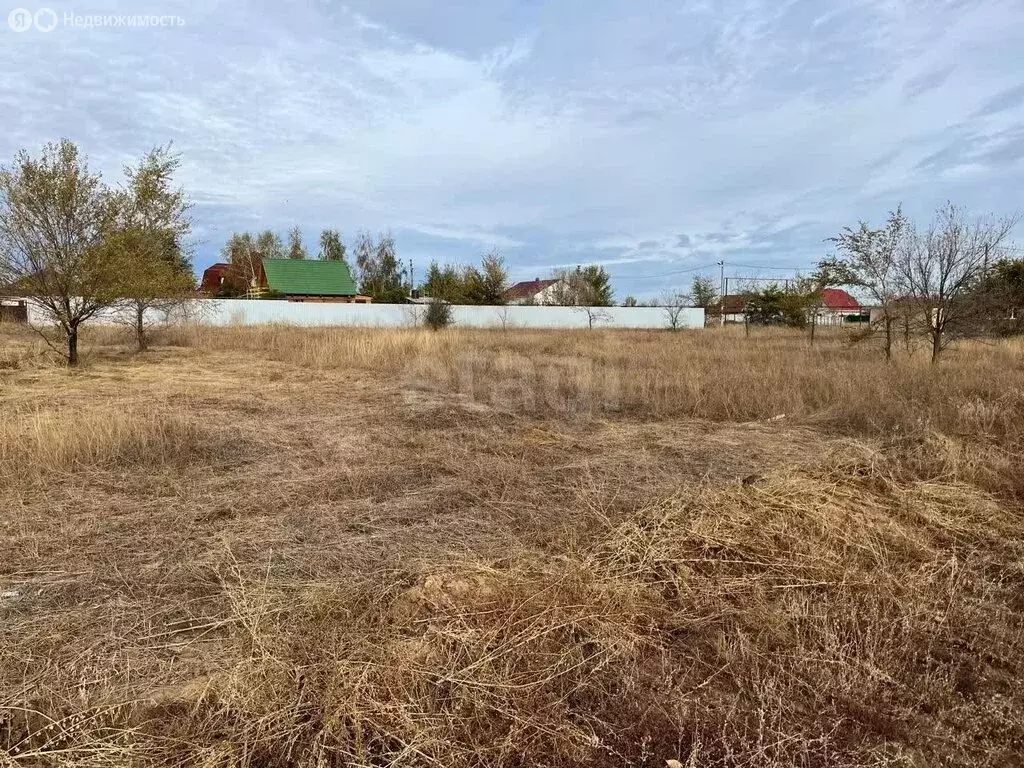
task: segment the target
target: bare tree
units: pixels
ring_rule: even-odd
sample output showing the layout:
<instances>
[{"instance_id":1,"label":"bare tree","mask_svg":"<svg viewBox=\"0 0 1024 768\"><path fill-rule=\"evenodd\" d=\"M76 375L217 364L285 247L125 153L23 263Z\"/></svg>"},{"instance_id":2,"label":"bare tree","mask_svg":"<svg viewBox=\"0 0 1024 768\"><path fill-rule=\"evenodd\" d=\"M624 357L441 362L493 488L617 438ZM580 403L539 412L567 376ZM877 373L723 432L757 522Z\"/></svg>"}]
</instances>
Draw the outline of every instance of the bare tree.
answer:
<instances>
[{"instance_id":1,"label":"bare tree","mask_svg":"<svg viewBox=\"0 0 1024 768\"><path fill-rule=\"evenodd\" d=\"M684 293L676 291L666 291L663 295L660 305L662 307L667 319L669 327L673 330L677 330L682 324L682 319L685 309L688 308L691 302L691 297Z\"/></svg>"},{"instance_id":2,"label":"bare tree","mask_svg":"<svg viewBox=\"0 0 1024 768\"><path fill-rule=\"evenodd\" d=\"M11 166L0 169L0 283L9 285L31 299L47 319L59 328L66 345L65 357L69 365L77 365L79 329L81 324L118 300L120 268L109 247L109 237L117 222L117 197L102 182L99 174L90 171L87 160L72 141L66 139L45 145L38 159L20 151Z\"/></svg>"},{"instance_id":3,"label":"bare tree","mask_svg":"<svg viewBox=\"0 0 1024 768\"><path fill-rule=\"evenodd\" d=\"M947 202L937 213L927 231L919 232L912 226L896 259L896 271L920 334L930 341L932 363L937 362L941 354L955 338L977 332L985 310L984 303L977 299L976 290L985 275L989 260L1005 241L1019 219L1018 215L1003 218L983 217L971 220L965 210Z\"/></svg>"},{"instance_id":4,"label":"bare tree","mask_svg":"<svg viewBox=\"0 0 1024 768\"><path fill-rule=\"evenodd\" d=\"M588 327L592 330L594 327L595 323L609 322L613 317L606 307L600 306L582 305L573 307L573 310L586 315L588 322Z\"/></svg>"},{"instance_id":5,"label":"bare tree","mask_svg":"<svg viewBox=\"0 0 1024 768\"><path fill-rule=\"evenodd\" d=\"M508 306L504 304L497 307L496 312L500 324L503 331L507 331L509 327L510 316L509 315L510 311Z\"/></svg>"},{"instance_id":6,"label":"bare tree","mask_svg":"<svg viewBox=\"0 0 1024 768\"><path fill-rule=\"evenodd\" d=\"M884 228L872 230L866 221L861 221L856 230L845 228L842 234L830 240L837 245L842 256L841 263L849 275L852 284L864 289L879 308L881 316L877 324L883 331L883 344L886 360L891 360L894 334L896 323L900 316L899 295L901 285L900 274L897 268L897 258L908 232L909 224L900 206L891 213Z\"/></svg>"}]
</instances>

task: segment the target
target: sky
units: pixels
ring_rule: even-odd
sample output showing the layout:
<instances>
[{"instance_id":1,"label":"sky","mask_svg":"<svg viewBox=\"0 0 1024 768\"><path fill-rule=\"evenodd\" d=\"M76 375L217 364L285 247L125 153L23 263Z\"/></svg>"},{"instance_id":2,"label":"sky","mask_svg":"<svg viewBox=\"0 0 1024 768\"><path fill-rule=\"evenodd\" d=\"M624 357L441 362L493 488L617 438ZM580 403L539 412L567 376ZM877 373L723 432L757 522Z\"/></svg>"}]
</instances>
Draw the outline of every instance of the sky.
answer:
<instances>
[{"instance_id":1,"label":"sky","mask_svg":"<svg viewBox=\"0 0 1024 768\"><path fill-rule=\"evenodd\" d=\"M151 147L171 142L184 161L178 179L193 199L195 262L198 271L213 262L232 231L300 228L313 251L320 228L338 228L349 243L358 230L392 230L401 256L423 276L430 261L468 263L497 248L515 280L544 277L560 266L598 262L610 270L618 300L687 287L694 274L727 275L787 276L829 254L827 238L863 219L879 224L896 204L923 222L947 199L979 213L1009 214L1024 207L1024 4L1021 0L464 0L358 0L335 2L74 2L11 0L0 8L0 164L8 164L21 147L37 153L45 141L71 137L112 184ZM165 16L164 23L143 27L126 16Z\"/></svg>"}]
</instances>

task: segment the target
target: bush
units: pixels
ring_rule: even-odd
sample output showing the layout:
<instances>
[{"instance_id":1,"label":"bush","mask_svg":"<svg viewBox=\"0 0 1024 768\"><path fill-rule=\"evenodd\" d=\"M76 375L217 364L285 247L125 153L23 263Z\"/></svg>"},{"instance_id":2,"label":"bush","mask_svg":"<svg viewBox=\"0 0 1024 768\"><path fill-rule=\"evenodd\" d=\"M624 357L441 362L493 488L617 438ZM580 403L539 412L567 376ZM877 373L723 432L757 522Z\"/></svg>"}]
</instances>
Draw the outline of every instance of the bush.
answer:
<instances>
[{"instance_id":1,"label":"bush","mask_svg":"<svg viewBox=\"0 0 1024 768\"><path fill-rule=\"evenodd\" d=\"M440 330L451 325L452 321L452 306L448 303L441 300L432 300L426 306L426 311L424 317L424 325L434 331Z\"/></svg>"}]
</instances>

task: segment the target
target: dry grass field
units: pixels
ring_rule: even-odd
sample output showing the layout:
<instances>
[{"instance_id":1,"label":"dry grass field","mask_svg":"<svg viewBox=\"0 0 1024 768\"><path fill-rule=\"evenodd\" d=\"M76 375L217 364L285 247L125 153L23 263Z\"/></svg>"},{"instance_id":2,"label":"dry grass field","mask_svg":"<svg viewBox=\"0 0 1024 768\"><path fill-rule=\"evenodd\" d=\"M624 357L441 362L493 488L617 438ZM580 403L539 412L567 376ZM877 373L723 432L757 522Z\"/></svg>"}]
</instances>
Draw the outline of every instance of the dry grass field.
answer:
<instances>
[{"instance_id":1,"label":"dry grass field","mask_svg":"<svg viewBox=\"0 0 1024 768\"><path fill-rule=\"evenodd\" d=\"M58 368L35 338L6 327L0 338L0 766L666 766L834 767L1021 766L1024 750L1024 342L964 343L933 369L923 352L885 364L878 349L827 334L814 346L788 332L581 332L247 328L165 329L147 354L132 355L127 341L99 329L85 338L82 370Z\"/></svg>"}]
</instances>

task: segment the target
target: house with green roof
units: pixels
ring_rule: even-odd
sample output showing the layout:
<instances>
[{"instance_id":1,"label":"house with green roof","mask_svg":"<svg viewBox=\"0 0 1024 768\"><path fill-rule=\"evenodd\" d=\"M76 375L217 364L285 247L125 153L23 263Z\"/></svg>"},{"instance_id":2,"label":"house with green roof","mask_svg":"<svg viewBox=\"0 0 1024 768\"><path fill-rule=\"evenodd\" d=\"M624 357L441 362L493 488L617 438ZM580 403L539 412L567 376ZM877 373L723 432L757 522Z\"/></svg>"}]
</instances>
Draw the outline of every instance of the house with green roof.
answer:
<instances>
[{"instance_id":1,"label":"house with green roof","mask_svg":"<svg viewBox=\"0 0 1024 768\"><path fill-rule=\"evenodd\" d=\"M371 297L359 294L347 264L342 261L299 259L276 259L264 258L262 262L262 267L259 285L263 292L281 295L289 301L305 302L371 303Z\"/></svg>"}]
</instances>

